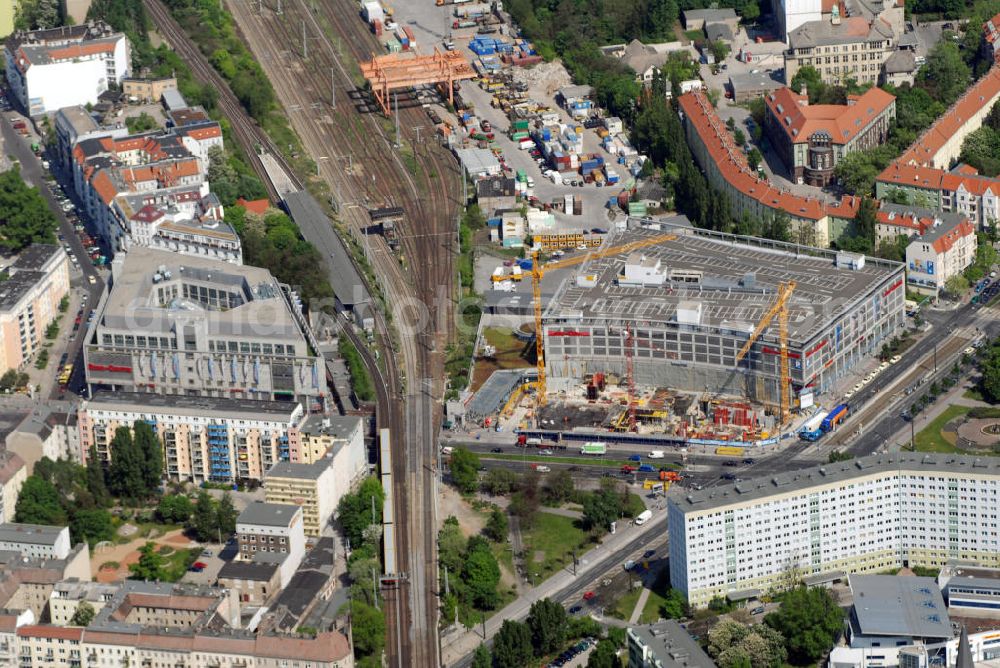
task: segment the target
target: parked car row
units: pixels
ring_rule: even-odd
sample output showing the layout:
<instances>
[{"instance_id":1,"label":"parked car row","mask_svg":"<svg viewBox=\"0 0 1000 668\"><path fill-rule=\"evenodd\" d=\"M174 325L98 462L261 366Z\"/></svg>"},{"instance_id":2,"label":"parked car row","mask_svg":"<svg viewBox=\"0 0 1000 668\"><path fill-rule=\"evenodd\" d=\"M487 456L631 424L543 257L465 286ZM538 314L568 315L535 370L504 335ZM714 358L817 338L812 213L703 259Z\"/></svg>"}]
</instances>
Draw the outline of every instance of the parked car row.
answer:
<instances>
[{"instance_id":1,"label":"parked car row","mask_svg":"<svg viewBox=\"0 0 1000 668\"><path fill-rule=\"evenodd\" d=\"M586 651L596 645L596 639L592 638L587 638L580 641L563 652L555 659L547 665L552 668L560 668L570 662L580 654Z\"/></svg>"}]
</instances>

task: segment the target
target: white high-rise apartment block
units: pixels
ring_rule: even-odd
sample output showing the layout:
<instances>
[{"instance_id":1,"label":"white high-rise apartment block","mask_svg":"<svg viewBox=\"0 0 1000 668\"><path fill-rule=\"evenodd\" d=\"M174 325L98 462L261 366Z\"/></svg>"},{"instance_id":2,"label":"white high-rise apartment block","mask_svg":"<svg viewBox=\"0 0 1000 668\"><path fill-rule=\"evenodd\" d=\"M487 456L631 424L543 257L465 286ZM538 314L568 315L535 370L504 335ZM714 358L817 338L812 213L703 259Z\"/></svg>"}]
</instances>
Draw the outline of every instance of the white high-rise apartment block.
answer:
<instances>
[{"instance_id":1,"label":"white high-rise apartment block","mask_svg":"<svg viewBox=\"0 0 1000 668\"><path fill-rule=\"evenodd\" d=\"M772 0L772 7L779 32L779 36L782 41L787 40L787 34L807 22L822 20L822 0Z\"/></svg>"},{"instance_id":2,"label":"white high-rise apartment block","mask_svg":"<svg viewBox=\"0 0 1000 668\"><path fill-rule=\"evenodd\" d=\"M685 593L692 606L703 607L714 597L755 589L766 591L790 572L802 577L878 571L906 566L942 566L950 559L971 560L986 566L1000 566L1000 530L998 526L1000 479L1000 463L992 459L930 454L905 453L873 456L699 491L675 489L669 499L671 585Z\"/></svg>"}]
</instances>

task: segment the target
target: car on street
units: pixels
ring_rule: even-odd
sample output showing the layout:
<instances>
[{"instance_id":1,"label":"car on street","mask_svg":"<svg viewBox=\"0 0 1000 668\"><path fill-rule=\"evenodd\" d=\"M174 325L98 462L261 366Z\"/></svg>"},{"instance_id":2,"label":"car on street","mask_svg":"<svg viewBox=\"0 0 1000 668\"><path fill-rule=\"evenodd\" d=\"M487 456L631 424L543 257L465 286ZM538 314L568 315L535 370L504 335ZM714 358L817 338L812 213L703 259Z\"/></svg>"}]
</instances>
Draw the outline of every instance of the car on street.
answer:
<instances>
[{"instance_id":1,"label":"car on street","mask_svg":"<svg viewBox=\"0 0 1000 668\"><path fill-rule=\"evenodd\" d=\"M502 453L503 451L503 449L498 447L496 448L492 448L491 451L493 453Z\"/></svg>"},{"instance_id":2,"label":"car on street","mask_svg":"<svg viewBox=\"0 0 1000 668\"><path fill-rule=\"evenodd\" d=\"M726 473L722 475L722 479L726 480L733 481L737 480L737 476L733 473Z\"/></svg>"},{"instance_id":3,"label":"car on street","mask_svg":"<svg viewBox=\"0 0 1000 668\"><path fill-rule=\"evenodd\" d=\"M576 604L569 608L568 612L571 616L577 614L583 610L583 606L579 604Z\"/></svg>"},{"instance_id":4,"label":"car on street","mask_svg":"<svg viewBox=\"0 0 1000 668\"><path fill-rule=\"evenodd\" d=\"M749 458L745 458L742 460L743 464L748 465L753 465L756 461L752 458L747 457Z\"/></svg>"},{"instance_id":5,"label":"car on street","mask_svg":"<svg viewBox=\"0 0 1000 668\"><path fill-rule=\"evenodd\" d=\"M889 360L890 364L895 364L899 362L901 358L901 356L899 355L895 355Z\"/></svg>"},{"instance_id":6,"label":"car on street","mask_svg":"<svg viewBox=\"0 0 1000 668\"><path fill-rule=\"evenodd\" d=\"M642 461L642 457L641 455L635 454L636 455L631 455L629 458L630 461L636 462L640 462Z\"/></svg>"},{"instance_id":7,"label":"car on street","mask_svg":"<svg viewBox=\"0 0 1000 668\"><path fill-rule=\"evenodd\" d=\"M545 450L540 450L539 453L541 455L549 456L553 455L553 451L549 449L543 449Z\"/></svg>"},{"instance_id":8,"label":"car on street","mask_svg":"<svg viewBox=\"0 0 1000 668\"><path fill-rule=\"evenodd\" d=\"M643 555L643 559L648 559L652 557L656 554L656 550L647 550Z\"/></svg>"},{"instance_id":9,"label":"car on street","mask_svg":"<svg viewBox=\"0 0 1000 668\"><path fill-rule=\"evenodd\" d=\"M596 596L595 592L592 591L588 591L584 593L583 598L585 601L589 601L593 600Z\"/></svg>"},{"instance_id":10,"label":"car on street","mask_svg":"<svg viewBox=\"0 0 1000 668\"><path fill-rule=\"evenodd\" d=\"M648 464L643 464L637 469L641 472L652 473L657 471L652 465Z\"/></svg>"},{"instance_id":11,"label":"car on street","mask_svg":"<svg viewBox=\"0 0 1000 668\"><path fill-rule=\"evenodd\" d=\"M96 284L96 280L94 276L92 275L88 275L88 283L92 285Z\"/></svg>"},{"instance_id":12,"label":"car on street","mask_svg":"<svg viewBox=\"0 0 1000 668\"><path fill-rule=\"evenodd\" d=\"M726 460L723 462L723 466L728 467L734 467L739 465L737 461L733 460L729 459L731 460Z\"/></svg>"}]
</instances>

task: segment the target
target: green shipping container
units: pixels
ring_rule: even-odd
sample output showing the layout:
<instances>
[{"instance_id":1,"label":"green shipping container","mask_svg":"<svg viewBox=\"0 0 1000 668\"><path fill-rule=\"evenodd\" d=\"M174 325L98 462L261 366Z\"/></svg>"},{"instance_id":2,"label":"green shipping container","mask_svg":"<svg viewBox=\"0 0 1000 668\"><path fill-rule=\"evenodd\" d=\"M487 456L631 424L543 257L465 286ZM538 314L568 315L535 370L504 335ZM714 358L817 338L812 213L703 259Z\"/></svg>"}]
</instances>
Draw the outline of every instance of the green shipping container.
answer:
<instances>
[{"instance_id":1,"label":"green shipping container","mask_svg":"<svg viewBox=\"0 0 1000 668\"><path fill-rule=\"evenodd\" d=\"M513 129L516 131L527 131L529 128L529 120L517 120L513 122Z\"/></svg>"},{"instance_id":2,"label":"green shipping container","mask_svg":"<svg viewBox=\"0 0 1000 668\"><path fill-rule=\"evenodd\" d=\"M529 133L526 131L515 131L511 136L511 140L518 141L529 138Z\"/></svg>"},{"instance_id":3,"label":"green shipping container","mask_svg":"<svg viewBox=\"0 0 1000 668\"><path fill-rule=\"evenodd\" d=\"M647 212L647 208L644 203L631 202L628 206L628 212L630 216L634 216L639 217L645 216Z\"/></svg>"},{"instance_id":4,"label":"green shipping container","mask_svg":"<svg viewBox=\"0 0 1000 668\"><path fill-rule=\"evenodd\" d=\"M516 177L517 181L526 182L527 180L527 175L525 170L517 170L516 175Z\"/></svg>"}]
</instances>

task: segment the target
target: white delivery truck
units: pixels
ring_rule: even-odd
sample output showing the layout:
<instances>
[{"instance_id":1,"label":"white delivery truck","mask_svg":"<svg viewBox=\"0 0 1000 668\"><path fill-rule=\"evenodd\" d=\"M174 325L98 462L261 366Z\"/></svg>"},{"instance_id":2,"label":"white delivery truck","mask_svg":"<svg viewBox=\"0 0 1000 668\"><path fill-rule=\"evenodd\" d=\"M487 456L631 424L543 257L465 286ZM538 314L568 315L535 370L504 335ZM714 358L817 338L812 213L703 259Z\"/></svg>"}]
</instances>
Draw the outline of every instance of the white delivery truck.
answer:
<instances>
[{"instance_id":1,"label":"white delivery truck","mask_svg":"<svg viewBox=\"0 0 1000 668\"><path fill-rule=\"evenodd\" d=\"M652 516L652 511L647 509L641 513L636 517L634 521L636 525L642 525L648 521Z\"/></svg>"}]
</instances>

